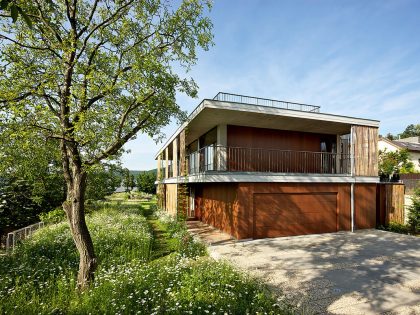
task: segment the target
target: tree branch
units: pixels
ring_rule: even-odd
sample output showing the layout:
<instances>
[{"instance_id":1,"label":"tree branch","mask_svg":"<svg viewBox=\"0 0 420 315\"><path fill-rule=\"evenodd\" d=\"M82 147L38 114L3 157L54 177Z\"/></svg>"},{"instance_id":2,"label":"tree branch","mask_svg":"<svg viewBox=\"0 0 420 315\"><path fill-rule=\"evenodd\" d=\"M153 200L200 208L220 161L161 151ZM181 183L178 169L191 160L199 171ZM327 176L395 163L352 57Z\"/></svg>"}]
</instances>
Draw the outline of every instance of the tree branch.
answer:
<instances>
[{"instance_id":1,"label":"tree branch","mask_svg":"<svg viewBox=\"0 0 420 315\"><path fill-rule=\"evenodd\" d=\"M92 9L89 16L87 24L79 31L76 38L80 38L80 37L89 27L93 18L95 12L98 4L99 0L95 0L94 4L93 5Z\"/></svg>"},{"instance_id":2,"label":"tree branch","mask_svg":"<svg viewBox=\"0 0 420 315\"><path fill-rule=\"evenodd\" d=\"M2 34L0 34L0 38L2 38L6 40L10 41L16 44L21 47L31 49L37 50L41 50L45 51L50 49L47 47L32 46L30 45L24 44L6 36Z\"/></svg>"},{"instance_id":3,"label":"tree branch","mask_svg":"<svg viewBox=\"0 0 420 315\"><path fill-rule=\"evenodd\" d=\"M83 53L86 48L87 43L92 35L99 29L108 26L113 19L118 16L118 14L134 2L134 0L130 0L125 4L118 8L113 14L103 21L94 27L84 39L83 42L82 46L79 53L76 58L78 60Z\"/></svg>"}]
</instances>

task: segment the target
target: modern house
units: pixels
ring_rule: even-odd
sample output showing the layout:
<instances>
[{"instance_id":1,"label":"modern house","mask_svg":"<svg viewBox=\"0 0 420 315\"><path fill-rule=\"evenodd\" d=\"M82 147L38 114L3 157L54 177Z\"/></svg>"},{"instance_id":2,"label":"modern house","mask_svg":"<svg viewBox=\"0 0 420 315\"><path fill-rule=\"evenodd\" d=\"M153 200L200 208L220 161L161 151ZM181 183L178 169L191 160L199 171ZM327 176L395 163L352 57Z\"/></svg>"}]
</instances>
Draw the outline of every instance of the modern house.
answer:
<instances>
[{"instance_id":1,"label":"modern house","mask_svg":"<svg viewBox=\"0 0 420 315\"><path fill-rule=\"evenodd\" d=\"M395 140L390 140L386 138L380 138L378 144L379 150L391 152L400 150L407 149L409 153L409 160L413 163L415 171L420 172L420 137L418 136L416 137L412 137Z\"/></svg>"},{"instance_id":2,"label":"modern house","mask_svg":"<svg viewBox=\"0 0 420 315\"><path fill-rule=\"evenodd\" d=\"M190 115L188 120L172 135L156 155L158 163L158 191L160 198L160 206L173 215L183 215L203 221L239 239L272 237L346 231L376 227L376 184L378 180L378 121L374 120L320 113L320 108L316 106L223 93L219 93L212 99L204 99Z\"/></svg>"}]
</instances>

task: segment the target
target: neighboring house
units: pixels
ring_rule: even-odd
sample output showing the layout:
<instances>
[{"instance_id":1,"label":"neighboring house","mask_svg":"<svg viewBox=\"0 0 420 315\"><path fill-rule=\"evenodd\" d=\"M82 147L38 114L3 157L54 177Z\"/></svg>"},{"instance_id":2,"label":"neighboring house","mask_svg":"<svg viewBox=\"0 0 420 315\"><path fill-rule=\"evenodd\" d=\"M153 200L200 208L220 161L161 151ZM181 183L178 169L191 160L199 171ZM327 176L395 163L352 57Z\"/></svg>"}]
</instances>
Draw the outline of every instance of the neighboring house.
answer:
<instances>
[{"instance_id":1,"label":"neighboring house","mask_svg":"<svg viewBox=\"0 0 420 315\"><path fill-rule=\"evenodd\" d=\"M395 140L390 140L386 138L380 138L378 144L379 150L382 151L387 150L385 151L391 152L403 149L407 149L409 153L409 159L413 164L416 171L420 173L420 137L419 136L415 137L412 137Z\"/></svg>"},{"instance_id":2,"label":"neighboring house","mask_svg":"<svg viewBox=\"0 0 420 315\"><path fill-rule=\"evenodd\" d=\"M188 119L168 140L156 156L158 163L158 192L160 196L160 206L175 215L180 213L212 225L239 239L273 237L343 231L376 227L376 184L378 180L378 121L320 113L318 106L278 101L223 93L218 93L215 98L203 100L191 114Z\"/></svg>"}]
</instances>

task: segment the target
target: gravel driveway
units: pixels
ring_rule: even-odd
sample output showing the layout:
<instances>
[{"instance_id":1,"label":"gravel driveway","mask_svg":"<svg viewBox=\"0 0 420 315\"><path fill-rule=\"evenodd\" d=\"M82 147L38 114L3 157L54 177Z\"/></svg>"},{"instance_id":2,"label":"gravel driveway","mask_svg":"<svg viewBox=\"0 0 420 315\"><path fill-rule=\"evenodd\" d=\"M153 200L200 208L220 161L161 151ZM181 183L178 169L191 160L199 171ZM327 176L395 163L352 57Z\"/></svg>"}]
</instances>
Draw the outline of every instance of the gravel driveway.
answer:
<instances>
[{"instance_id":1,"label":"gravel driveway","mask_svg":"<svg viewBox=\"0 0 420 315\"><path fill-rule=\"evenodd\" d=\"M232 242L209 247L210 255L217 259L226 259L241 267L265 279L272 288L283 292L287 298L296 303L307 313L332 314L420 314L420 238L376 230L362 230L355 233L345 232L327 234Z\"/></svg>"}]
</instances>

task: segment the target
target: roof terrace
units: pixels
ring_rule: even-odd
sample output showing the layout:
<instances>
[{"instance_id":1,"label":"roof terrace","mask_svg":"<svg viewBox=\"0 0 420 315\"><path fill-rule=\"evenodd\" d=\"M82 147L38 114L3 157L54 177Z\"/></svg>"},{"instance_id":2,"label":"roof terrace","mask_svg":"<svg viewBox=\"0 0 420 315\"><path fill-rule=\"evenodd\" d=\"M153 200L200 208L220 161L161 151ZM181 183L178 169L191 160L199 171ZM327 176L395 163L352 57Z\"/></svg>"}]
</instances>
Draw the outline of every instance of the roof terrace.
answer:
<instances>
[{"instance_id":1,"label":"roof terrace","mask_svg":"<svg viewBox=\"0 0 420 315\"><path fill-rule=\"evenodd\" d=\"M219 101L236 103L254 105L272 107L291 110L295 110L309 112L313 112L320 113L320 106L298 103L283 101L269 99L249 96L220 92L212 99Z\"/></svg>"}]
</instances>

